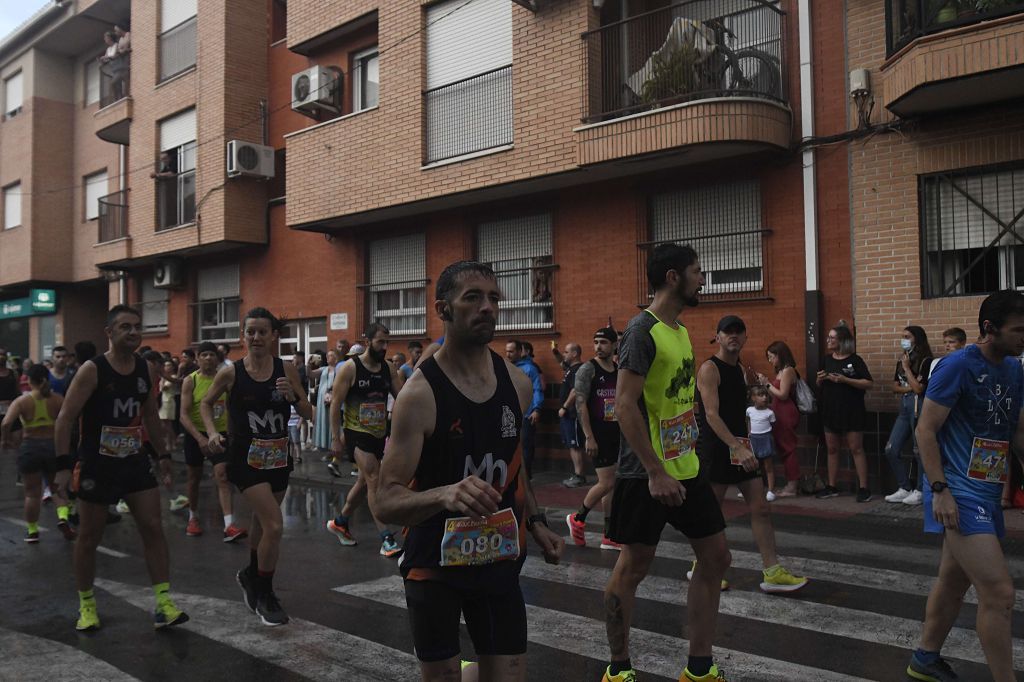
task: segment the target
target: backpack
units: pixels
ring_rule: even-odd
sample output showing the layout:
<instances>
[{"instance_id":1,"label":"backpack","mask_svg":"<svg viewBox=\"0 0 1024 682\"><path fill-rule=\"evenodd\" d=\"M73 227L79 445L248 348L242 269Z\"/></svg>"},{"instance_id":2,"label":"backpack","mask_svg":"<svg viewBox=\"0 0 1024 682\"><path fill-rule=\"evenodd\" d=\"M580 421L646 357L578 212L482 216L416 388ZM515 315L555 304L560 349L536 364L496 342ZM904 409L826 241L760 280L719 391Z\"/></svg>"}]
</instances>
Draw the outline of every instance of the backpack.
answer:
<instances>
[{"instance_id":1,"label":"backpack","mask_svg":"<svg viewBox=\"0 0 1024 682\"><path fill-rule=\"evenodd\" d=\"M802 414L813 414L817 412L817 403L816 398L812 390L806 382L798 374L798 378L795 384L794 391L795 402L799 412Z\"/></svg>"}]
</instances>

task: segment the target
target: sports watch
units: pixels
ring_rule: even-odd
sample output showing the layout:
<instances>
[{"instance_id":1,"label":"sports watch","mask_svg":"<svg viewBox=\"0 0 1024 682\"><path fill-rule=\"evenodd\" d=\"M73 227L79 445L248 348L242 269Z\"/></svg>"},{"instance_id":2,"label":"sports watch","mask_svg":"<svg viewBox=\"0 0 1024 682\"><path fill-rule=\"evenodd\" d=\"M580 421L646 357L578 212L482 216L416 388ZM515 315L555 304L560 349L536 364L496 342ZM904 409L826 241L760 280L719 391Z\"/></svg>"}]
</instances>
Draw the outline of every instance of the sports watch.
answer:
<instances>
[{"instance_id":1,"label":"sports watch","mask_svg":"<svg viewBox=\"0 0 1024 682\"><path fill-rule=\"evenodd\" d=\"M948 484L944 481L936 481L932 482L930 486L933 493L940 493L948 489Z\"/></svg>"}]
</instances>

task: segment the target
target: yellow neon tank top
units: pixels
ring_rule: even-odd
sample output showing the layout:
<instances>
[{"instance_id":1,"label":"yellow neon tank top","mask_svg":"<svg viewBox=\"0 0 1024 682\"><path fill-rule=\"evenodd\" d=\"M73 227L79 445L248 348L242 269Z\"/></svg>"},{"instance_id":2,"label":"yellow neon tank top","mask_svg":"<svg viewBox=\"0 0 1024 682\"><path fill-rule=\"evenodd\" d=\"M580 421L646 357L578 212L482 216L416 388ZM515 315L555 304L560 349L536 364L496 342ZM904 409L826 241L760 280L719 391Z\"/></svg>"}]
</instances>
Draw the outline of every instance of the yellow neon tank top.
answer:
<instances>
[{"instance_id":1,"label":"yellow neon tank top","mask_svg":"<svg viewBox=\"0 0 1024 682\"><path fill-rule=\"evenodd\" d=\"M33 397L34 409L34 414L32 419L26 421L23 416L20 419L24 428L39 428L53 426L55 422L54 418L50 416L47 403L47 398L40 399Z\"/></svg>"}]
</instances>

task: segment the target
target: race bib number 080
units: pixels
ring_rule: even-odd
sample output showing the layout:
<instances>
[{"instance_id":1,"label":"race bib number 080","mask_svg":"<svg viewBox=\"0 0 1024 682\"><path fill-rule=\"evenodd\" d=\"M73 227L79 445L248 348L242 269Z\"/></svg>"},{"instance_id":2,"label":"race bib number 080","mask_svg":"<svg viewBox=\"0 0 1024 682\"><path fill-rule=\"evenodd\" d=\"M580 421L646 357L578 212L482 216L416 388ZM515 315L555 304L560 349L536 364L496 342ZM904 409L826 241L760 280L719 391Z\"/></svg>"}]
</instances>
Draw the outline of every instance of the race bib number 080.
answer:
<instances>
[{"instance_id":1,"label":"race bib number 080","mask_svg":"<svg viewBox=\"0 0 1024 682\"><path fill-rule=\"evenodd\" d=\"M447 519L441 545L441 566L476 566L517 559L520 553L519 540L519 528L513 509L504 509L479 521L466 517L455 517Z\"/></svg>"}]
</instances>

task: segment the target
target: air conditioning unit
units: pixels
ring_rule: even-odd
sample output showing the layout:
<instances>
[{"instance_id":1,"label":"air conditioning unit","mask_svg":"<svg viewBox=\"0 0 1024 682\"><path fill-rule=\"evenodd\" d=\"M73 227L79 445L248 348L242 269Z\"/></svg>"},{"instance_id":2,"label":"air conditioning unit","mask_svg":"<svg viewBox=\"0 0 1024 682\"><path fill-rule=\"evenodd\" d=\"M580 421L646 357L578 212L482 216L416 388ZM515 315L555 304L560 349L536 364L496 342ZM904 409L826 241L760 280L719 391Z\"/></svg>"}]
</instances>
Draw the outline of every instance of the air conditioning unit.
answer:
<instances>
[{"instance_id":1,"label":"air conditioning unit","mask_svg":"<svg viewBox=\"0 0 1024 682\"><path fill-rule=\"evenodd\" d=\"M183 265L180 260L167 259L158 261L153 270L153 284L154 288L173 288L181 286Z\"/></svg>"},{"instance_id":2,"label":"air conditioning unit","mask_svg":"<svg viewBox=\"0 0 1024 682\"><path fill-rule=\"evenodd\" d=\"M341 107L342 81L343 74L339 69L331 67L314 66L292 75L292 109L301 113L315 117L322 112L340 113Z\"/></svg>"},{"instance_id":3,"label":"air conditioning unit","mask_svg":"<svg viewBox=\"0 0 1024 682\"><path fill-rule=\"evenodd\" d=\"M274 151L272 147L235 140L227 142L227 177L248 176L267 178L273 178L275 174L274 159Z\"/></svg>"}]
</instances>

